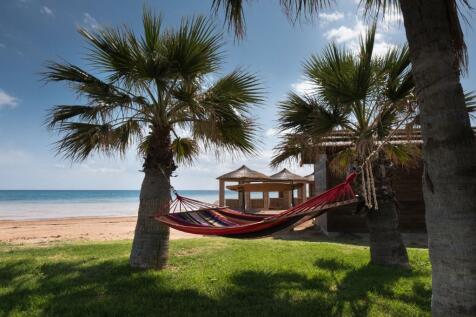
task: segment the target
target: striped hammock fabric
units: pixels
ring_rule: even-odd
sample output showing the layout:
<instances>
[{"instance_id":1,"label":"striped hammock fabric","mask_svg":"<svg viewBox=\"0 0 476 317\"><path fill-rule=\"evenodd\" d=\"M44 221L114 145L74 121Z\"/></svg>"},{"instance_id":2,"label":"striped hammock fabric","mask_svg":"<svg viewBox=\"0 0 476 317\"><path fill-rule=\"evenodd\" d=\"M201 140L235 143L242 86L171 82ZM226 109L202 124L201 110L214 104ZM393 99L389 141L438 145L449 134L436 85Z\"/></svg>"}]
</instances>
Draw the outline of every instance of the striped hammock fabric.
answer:
<instances>
[{"instance_id":1,"label":"striped hammock fabric","mask_svg":"<svg viewBox=\"0 0 476 317\"><path fill-rule=\"evenodd\" d=\"M280 213L272 214L249 214L184 197L179 195L170 205L170 213L166 215L156 215L157 220L177 230L189 233L205 235L210 235L239 238L256 238L269 236L276 232L284 230L319 216L331 209L336 207L355 203L357 200L350 183L356 178L356 173L349 174L344 182L320 194L309 199L305 202Z\"/></svg>"}]
</instances>

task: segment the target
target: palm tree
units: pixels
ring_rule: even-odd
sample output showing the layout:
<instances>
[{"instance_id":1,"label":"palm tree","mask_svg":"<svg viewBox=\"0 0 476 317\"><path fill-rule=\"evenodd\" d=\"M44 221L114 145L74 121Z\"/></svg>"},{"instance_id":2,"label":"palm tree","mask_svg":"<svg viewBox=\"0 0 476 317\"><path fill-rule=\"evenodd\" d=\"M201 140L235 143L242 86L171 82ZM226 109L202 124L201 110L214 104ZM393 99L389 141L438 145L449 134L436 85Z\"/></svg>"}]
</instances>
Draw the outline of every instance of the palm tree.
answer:
<instances>
[{"instance_id":1,"label":"palm tree","mask_svg":"<svg viewBox=\"0 0 476 317\"><path fill-rule=\"evenodd\" d=\"M66 63L49 63L44 77L48 81L67 83L86 102L81 105L59 105L50 110L47 124L62 136L57 143L57 151L73 161L82 161L97 151L110 155L117 153L123 155L129 147L135 146L142 157L144 177L141 189L137 223L130 258L131 266L146 269L150 268L159 269L167 265L169 228L152 219L157 212L168 213L171 188L169 179L176 168L176 164L191 163L201 150L215 150L217 154L224 151L248 154L254 152L255 128L249 114L251 106L262 101L261 85L254 75L238 69L212 81L210 75L219 70L223 58L222 45L222 36L207 19L200 17L183 19L178 29L163 29L161 18L144 8L143 19L143 35L137 35L127 28L106 28L92 32L82 28L78 31L91 47L88 57L92 69L103 77L98 77L77 66Z\"/></svg>"},{"instance_id":2,"label":"palm tree","mask_svg":"<svg viewBox=\"0 0 476 317\"><path fill-rule=\"evenodd\" d=\"M466 69L466 48L459 15L466 8L470 8L470 2L466 0L359 0L368 13L385 13L393 9L401 9L412 63L412 69L421 116L421 128L423 140L424 182L423 188L426 213L426 222L429 241L430 258L432 265L432 315L437 316L476 316L476 275L473 270L476 259L476 243L474 243L474 229L476 225L476 171L476 141L465 105L464 93L460 81L460 71ZM312 17L322 8L330 5L336 0L280 0L279 2L293 20L299 17ZM239 36L244 34L244 26L243 0L213 0L213 7L216 11L224 7L227 20Z\"/></svg>"},{"instance_id":3,"label":"palm tree","mask_svg":"<svg viewBox=\"0 0 476 317\"><path fill-rule=\"evenodd\" d=\"M277 153L271 164L276 165L290 159L302 159L308 157L316 157L320 142L334 132L345 133L353 140L354 146L336 152L329 163L331 170L339 174L345 173L350 165L363 163L381 142L385 140L397 125L410 124L414 118L408 107L414 103L413 91L414 87L411 75L409 55L407 47L389 50L383 58L374 55L375 24L361 41L360 50L356 55L351 50L339 49L333 42L321 56L311 56L305 64L305 77L314 84L314 94L299 95L293 92L289 93L287 99L280 103L280 129L288 132L276 149ZM383 143L382 150L372 162L375 179L378 208L367 206L367 221L370 234L370 244L371 262L375 264L388 265L409 266L407 253L398 228L398 218L395 195L392 189L390 178L392 165L407 165L416 163L419 151L415 145Z\"/></svg>"}]
</instances>

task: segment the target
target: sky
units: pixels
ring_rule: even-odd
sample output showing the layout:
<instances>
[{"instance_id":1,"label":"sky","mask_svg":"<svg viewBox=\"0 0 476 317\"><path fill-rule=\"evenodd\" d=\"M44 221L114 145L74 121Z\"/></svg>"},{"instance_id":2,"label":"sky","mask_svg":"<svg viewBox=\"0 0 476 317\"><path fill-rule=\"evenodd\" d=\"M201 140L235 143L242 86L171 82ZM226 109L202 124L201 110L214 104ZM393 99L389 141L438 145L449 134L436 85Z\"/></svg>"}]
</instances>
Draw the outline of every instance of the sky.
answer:
<instances>
[{"instance_id":1,"label":"sky","mask_svg":"<svg viewBox=\"0 0 476 317\"><path fill-rule=\"evenodd\" d=\"M93 30L106 26L128 25L140 35L142 9L145 5L162 14L166 27L176 27L183 16L202 15L210 16L224 33L226 57L220 75L240 67L257 74L265 86L265 103L253 109L253 116L261 128L258 134L259 153L251 157L216 157L214 153L202 153L193 166L183 166L178 169L171 182L177 189L217 189L216 177L246 164L250 168L269 174L279 171L268 166L279 136L277 132L277 104L291 90L302 93L311 88L302 75L302 63L312 54L318 54L332 41L355 50L359 38L368 26L368 20L363 19L356 0L341 0L333 7L322 11L314 22L291 24L275 0L250 1L246 8L247 33L244 40L237 42L223 23L223 15L210 15L211 0L138 1L134 0L84 0L80 1L50 0L1 0L0 5L0 189L139 189L142 180L141 161L132 147L124 158L95 155L80 163L73 163L55 154L53 143L58 139L55 133L46 129L43 123L48 109L57 104L74 104L78 102L73 92L61 84L45 84L41 79L41 74L47 61L66 61L88 69L85 58L88 48L77 32L78 26ZM379 21L376 50L379 54L406 41L401 17L397 12ZM469 73L462 81L464 90L476 90L476 75L472 75L476 66L476 33L469 25L463 25L469 52ZM306 175L312 172L312 166L283 165L297 174ZM474 14L469 16L469 21L474 22Z\"/></svg>"}]
</instances>

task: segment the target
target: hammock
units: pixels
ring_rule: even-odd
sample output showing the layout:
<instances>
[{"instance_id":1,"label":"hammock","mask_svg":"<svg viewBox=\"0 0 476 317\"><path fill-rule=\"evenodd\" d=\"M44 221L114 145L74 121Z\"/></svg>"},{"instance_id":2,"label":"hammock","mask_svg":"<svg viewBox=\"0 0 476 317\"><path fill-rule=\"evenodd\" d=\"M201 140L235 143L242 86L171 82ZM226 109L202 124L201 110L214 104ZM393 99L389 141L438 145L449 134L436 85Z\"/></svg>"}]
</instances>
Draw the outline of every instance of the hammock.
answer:
<instances>
[{"instance_id":1,"label":"hammock","mask_svg":"<svg viewBox=\"0 0 476 317\"><path fill-rule=\"evenodd\" d=\"M344 182L302 203L280 213L272 214L249 214L188 198L176 194L177 198L170 204L170 213L166 215L156 215L157 220L173 228L188 233L238 238L255 238L264 237L300 224L321 215L332 208L355 203L357 200L350 184L356 176L355 172L346 177Z\"/></svg>"}]
</instances>

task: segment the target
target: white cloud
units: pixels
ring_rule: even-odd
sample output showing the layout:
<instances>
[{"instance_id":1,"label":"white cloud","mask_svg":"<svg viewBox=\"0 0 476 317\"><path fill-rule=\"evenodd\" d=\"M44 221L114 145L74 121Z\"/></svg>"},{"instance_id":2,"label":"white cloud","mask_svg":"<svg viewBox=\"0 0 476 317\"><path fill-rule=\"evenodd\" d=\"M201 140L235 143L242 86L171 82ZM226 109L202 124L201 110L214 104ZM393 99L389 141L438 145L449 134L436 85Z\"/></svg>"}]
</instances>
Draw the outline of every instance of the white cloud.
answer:
<instances>
[{"instance_id":1,"label":"white cloud","mask_svg":"<svg viewBox=\"0 0 476 317\"><path fill-rule=\"evenodd\" d=\"M395 44L389 43L385 41L380 41L382 42L376 42L374 46L373 54L377 56L382 56L386 54L390 49L393 49L397 47Z\"/></svg>"},{"instance_id":2,"label":"white cloud","mask_svg":"<svg viewBox=\"0 0 476 317\"><path fill-rule=\"evenodd\" d=\"M3 108L13 108L17 106L19 102L19 101L17 98L10 95L4 91L0 89L0 109Z\"/></svg>"},{"instance_id":3,"label":"white cloud","mask_svg":"<svg viewBox=\"0 0 476 317\"><path fill-rule=\"evenodd\" d=\"M328 13L321 13L319 14L319 18L322 24L326 25L324 24L335 22L340 20L344 18L344 14L338 11L334 11L336 12Z\"/></svg>"},{"instance_id":4,"label":"white cloud","mask_svg":"<svg viewBox=\"0 0 476 317\"><path fill-rule=\"evenodd\" d=\"M315 89L315 84L308 80L302 80L302 81L291 84L292 89L297 93L300 95L308 94L312 94Z\"/></svg>"},{"instance_id":5,"label":"white cloud","mask_svg":"<svg viewBox=\"0 0 476 317\"><path fill-rule=\"evenodd\" d=\"M54 17L54 13L53 10L46 6L43 6L40 10L41 13L45 15L48 15Z\"/></svg>"},{"instance_id":6,"label":"white cloud","mask_svg":"<svg viewBox=\"0 0 476 317\"><path fill-rule=\"evenodd\" d=\"M324 35L327 40L334 41L337 43L345 43L351 41L356 40L366 32L367 28L359 19L353 27L341 26L337 28L333 28L325 32Z\"/></svg>"},{"instance_id":7,"label":"white cloud","mask_svg":"<svg viewBox=\"0 0 476 317\"><path fill-rule=\"evenodd\" d=\"M96 19L88 13L86 11L83 16L83 23L88 27L92 29L98 29L100 26Z\"/></svg>"},{"instance_id":8,"label":"white cloud","mask_svg":"<svg viewBox=\"0 0 476 317\"><path fill-rule=\"evenodd\" d=\"M353 26L345 26L343 25L337 28L330 29L323 34L328 40L333 41L339 44L344 44L350 49L356 53L360 48L359 39L366 34L368 30L368 26L364 24L361 20L357 20ZM374 54L380 56L386 53L388 50L396 47L396 45L388 42L386 39L385 33L389 31L386 27L382 27L383 30L378 30L375 35Z\"/></svg>"}]
</instances>

